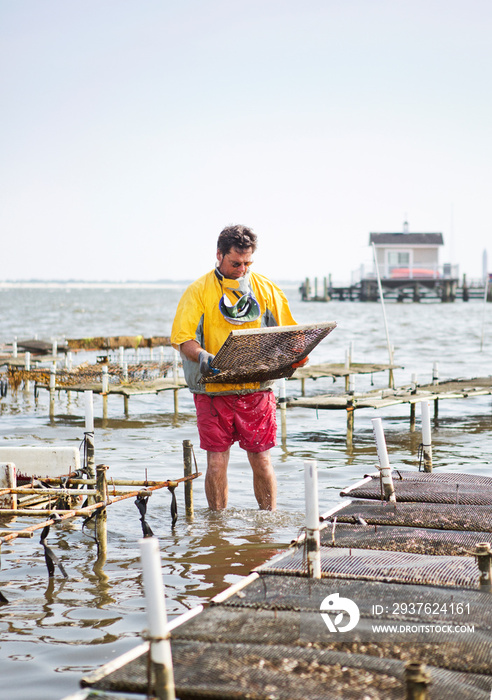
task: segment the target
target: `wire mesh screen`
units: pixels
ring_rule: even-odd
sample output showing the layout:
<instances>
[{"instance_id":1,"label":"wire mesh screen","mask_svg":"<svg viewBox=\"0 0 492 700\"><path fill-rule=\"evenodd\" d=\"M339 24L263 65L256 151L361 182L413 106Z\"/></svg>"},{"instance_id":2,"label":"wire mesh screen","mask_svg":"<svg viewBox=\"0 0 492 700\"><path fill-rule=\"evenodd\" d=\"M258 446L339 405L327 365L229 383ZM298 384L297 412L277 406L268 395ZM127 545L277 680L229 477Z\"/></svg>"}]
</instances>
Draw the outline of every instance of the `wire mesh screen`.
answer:
<instances>
[{"instance_id":1,"label":"wire mesh screen","mask_svg":"<svg viewBox=\"0 0 492 700\"><path fill-rule=\"evenodd\" d=\"M490 673L490 652L492 640L492 608L489 594L473 590L369 581L286 577L264 574L221 604L213 604L197 616L173 630L171 636L176 695L181 698L233 698L299 700L334 697L352 700L405 698L404 669L407 662L425 662L430 675L430 697L434 700L462 699L489 700L492 684ZM128 664L96 680L84 679L83 684L103 690L146 694L148 689L148 655L144 654ZM321 615L321 602L334 594L340 594L358 604L359 616L356 626L343 634L331 633ZM464 627L474 630L457 634L446 634L443 625Z\"/></svg>"},{"instance_id":2,"label":"wire mesh screen","mask_svg":"<svg viewBox=\"0 0 492 700\"><path fill-rule=\"evenodd\" d=\"M405 699L404 674L404 661L329 650L325 651L299 647L293 648L277 645L177 641L172 644L173 653L178 660L173 666L176 694L182 700L194 698L210 698L226 700L237 700L244 698L250 700L324 700L328 697L349 700L359 700L363 697L373 700L401 700ZM429 670L432 680L431 700L448 700L454 696L463 700L489 700L488 678L475 674L454 672L432 667ZM130 692L143 694L154 693L152 681L149 688L147 676L147 656L134 660L123 672L116 672L92 685L96 691Z\"/></svg>"},{"instance_id":3,"label":"wire mesh screen","mask_svg":"<svg viewBox=\"0 0 492 700\"><path fill-rule=\"evenodd\" d=\"M400 503L380 502L368 500L354 500L346 505L332 516L326 518L331 521L336 516L338 523L366 523L370 525L387 525L448 530L480 531L486 533L484 540L488 539L492 530L492 505L475 505L471 507L467 505L423 503Z\"/></svg>"},{"instance_id":4,"label":"wire mesh screen","mask_svg":"<svg viewBox=\"0 0 492 700\"><path fill-rule=\"evenodd\" d=\"M232 331L214 358L211 366L220 370L217 376L203 378L204 382L226 383L267 381L292 376L294 370L291 365L302 360L336 327L335 321L326 323Z\"/></svg>"},{"instance_id":5,"label":"wire mesh screen","mask_svg":"<svg viewBox=\"0 0 492 700\"><path fill-rule=\"evenodd\" d=\"M406 552L431 555L470 556L477 544L489 540L492 544L492 533L480 532L462 532L455 530L447 531L413 527L397 527L389 525L355 525L339 523L337 519L328 527L321 529L321 545L336 547L371 549Z\"/></svg>"},{"instance_id":6,"label":"wire mesh screen","mask_svg":"<svg viewBox=\"0 0 492 700\"><path fill-rule=\"evenodd\" d=\"M479 570L473 558L458 556L439 556L376 550L366 551L362 550L321 547L321 571L323 577L348 578L357 578L363 580L379 580L389 582L451 586L477 589L479 585ZM281 575L307 575L307 566L305 554L302 549L295 549L277 560L266 563L257 569L263 573L277 573Z\"/></svg>"},{"instance_id":7,"label":"wire mesh screen","mask_svg":"<svg viewBox=\"0 0 492 700\"><path fill-rule=\"evenodd\" d=\"M492 478L465 474L443 473L404 472L397 470L392 471L396 500L400 501L479 505L492 505ZM340 492L341 496L349 495L355 498L383 499L382 486L379 475L373 475L365 482ZM425 481L425 489L421 488Z\"/></svg>"}]
</instances>

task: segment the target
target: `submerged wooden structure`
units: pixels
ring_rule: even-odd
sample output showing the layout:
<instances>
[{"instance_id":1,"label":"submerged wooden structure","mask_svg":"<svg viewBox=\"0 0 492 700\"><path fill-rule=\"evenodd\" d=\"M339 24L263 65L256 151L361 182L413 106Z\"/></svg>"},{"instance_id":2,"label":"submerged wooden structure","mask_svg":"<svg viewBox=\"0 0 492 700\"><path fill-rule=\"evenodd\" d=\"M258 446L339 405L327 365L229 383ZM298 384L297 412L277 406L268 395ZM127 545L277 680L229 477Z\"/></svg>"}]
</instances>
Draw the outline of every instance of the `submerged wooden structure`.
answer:
<instances>
[{"instance_id":1,"label":"submerged wooden structure","mask_svg":"<svg viewBox=\"0 0 492 700\"><path fill-rule=\"evenodd\" d=\"M320 526L313 519L314 508L307 503L306 531L285 550L212 600L206 608L199 606L169 624L176 696L180 698L229 698L249 700L278 700L387 698L489 700L492 688L492 586L492 478L453 473L390 472L390 485L378 445L379 470L341 492L342 502L322 516ZM153 696L170 699L157 684L148 656L152 643L147 642L83 678L80 698L108 698Z\"/></svg>"},{"instance_id":2,"label":"submerged wooden structure","mask_svg":"<svg viewBox=\"0 0 492 700\"><path fill-rule=\"evenodd\" d=\"M177 518L176 489L180 483L184 483L186 515L193 516L192 481L201 476L195 460L195 470L192 463L193 447L189 441L183 442L184 476L175 479L151 480L146 477L140 480L108 477L108 467L103 464L94 466L94 449L93 434L86 433L84 444L84 463L80 464L79 451L72 447L0 447L0 556L3 545L14 541L18 538L32 538L36 531L42 530L40 543L43 547L49 576L54 576L56 563L63 576L67 576L62 564L46 542L51 526L67 520L82 517L85 525L91 520L94 524L98 552L96 566L101 568L106 561L107 545L107 507L133 497L145 537L153 534L146 520L148 500L154 491L166 488L171 492L171 519L173 528ZM0 591L0 603L9 602ZM27 525L26 521L36 520L34 524Z\"/></svg>"},{"instance_id":3,"label":"submerged wooden structure","mask_svg":"<svg viewBox=\"0 0 492 700\"><path fill-rule=\"evenodd\" d=\"M174 410L178 412L178 391L187 385L179 373L179 362L177 354L173 349L171 358L165 358L164 347L171 347L170 337L160 336L146 337L140 336L110 336L75 339L68 339L62 343L33 340L15 341L9 351L0 354L0 364L8 369L0 385L1 395L5 395L8 387L15 392L22 384L28 392L33 388L36 399L41 388L50 391L50 416L54 413L55 395L60 392L79 392L90 391L103 397L103 418L107 415L108 397L112 395L123 396L125 415L129 413L129 400L132 396L174 391ZM86 361L72 367L72 353L97 353L92 362ZM132 356L128 362L128 353Z\"/></svg>"},{"instance_id":4,"label":"submerged wooden structure","mask_svg":"<svg viewBox=\"0 0 492 700\"><path fill-rule=\"evenodd\" d=\"M414 383L395 388L376 389L365 393L350 392L323 394L312 396L291 397L287 399L287 406L298 407L320 410L345 410L347 414L347 440L349 444L353 441L354 415L356 410L367 408L379 409L397 405L408 404L410 409L410 426L413 431L415 424L415 405L425 400L434 403L434 417L438 416L439 404L440 400L463 399L492 395L492 375L487 377L463 378L444 380L436 380L428 384L422 384Z\"/></svg>"}]
</instances>

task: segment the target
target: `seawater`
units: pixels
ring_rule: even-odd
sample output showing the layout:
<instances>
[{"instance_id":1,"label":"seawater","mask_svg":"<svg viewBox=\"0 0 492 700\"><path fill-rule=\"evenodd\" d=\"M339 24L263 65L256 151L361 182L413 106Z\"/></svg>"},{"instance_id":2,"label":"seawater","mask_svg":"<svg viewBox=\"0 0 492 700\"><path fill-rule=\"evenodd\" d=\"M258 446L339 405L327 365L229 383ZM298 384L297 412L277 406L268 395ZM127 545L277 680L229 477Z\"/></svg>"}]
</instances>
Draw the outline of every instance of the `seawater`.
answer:
<instances>
[{"instance_id":1,"label":"seawater","mask_svg":"<svg viewBox=\"0 0 492 700\"><path fill-rule=\"evenodd\" d=\"M201 478L194 482L195 518L188 522L184 516L183 487L177 489L179 518L174 531L171 527L169 491L156 491L149 500L147 520L160 543L169 619L205 602L290 543L304 526L303 460L316 458L319 470L320 508L323 513L339 501L339 490L361 478L377 461L371 418L382 417L391 462L395 467L417 468L420 439L419 410L415 433L409 430L409 405L376 410L356 410L353 446L346 446L346 412L290 408L287 413L287 440L271 450L278 480L278 509L275 513L259 512L253 495L251 471L244 453L236 446L232 448L229 472L229 508L216 514L208 511ZM78 520L51 528L49 544L61 559L69 577L65 580L58 570L49 581L38 535L3 546L1 554L0 589L9 602L0 608L0 698L54 700L77 690L81 676L139 644L146 623L138 542L142 535L140 520L132 498L108 508L108 560L102 572L94 567L97 548L90 531ZM169 335L176 306L185 283L108 285L104 284L0 285L0 344L37 336L41 339L119 335ZM413 373L422 384L432 379L433 363L438 362L440 378L489 376L492 356L492 303L386 303L388 337L395 349L396 385L409 383ZM187 390L179 392L179 416L174 414L173 392L131 398L127 417L121 397L110 397L107 420L102 419L102 399L95 397L96 462L107 464L112 477L161 479L176 478L182 474L182 444L185 439L193 442L200 471L205 472L205 455L199 450L193 402ZM346 350L353 344L353 361L387 362L387 336L381 304L349 302L301 303L297 283L283 283L297 322L337 321L337 329L312 353L311 362L344 362ZM438 421L433 421L433 453L435 468L491 475L491 397L477 397L472 399L440 401ZM22 389L0 401L0 442L11 445L80 444L84 431L84 396L62 392L57 396L54 419L49 418L48 392L41 390L37 399ZM344 380L306 380L306 394L343 391ZM387 372L357 377L355 391L387 386ZM300 396L300 382L288 381L287 394Z\"/></svg>"}]
</instances>

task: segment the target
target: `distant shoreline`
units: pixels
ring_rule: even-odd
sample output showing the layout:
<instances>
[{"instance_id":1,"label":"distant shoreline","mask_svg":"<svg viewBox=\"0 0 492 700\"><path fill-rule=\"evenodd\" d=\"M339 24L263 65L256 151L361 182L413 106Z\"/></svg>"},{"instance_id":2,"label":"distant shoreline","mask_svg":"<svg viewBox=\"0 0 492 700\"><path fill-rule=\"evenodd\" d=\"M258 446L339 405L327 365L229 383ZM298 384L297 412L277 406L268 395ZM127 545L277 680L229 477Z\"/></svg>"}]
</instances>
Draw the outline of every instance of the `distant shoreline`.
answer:
<instances>
[{"instance_id":1,"label":"distant shoreline","mask_svg":"<svg viewBox=\"0 0 492 700\"><path fill-rule=\"evenodd\" d=\"M75 280L16 280L0 281L0 289L23 288L42 288L46 289L51 288L79 289L116 288L168 289L177 288L183 288L190 284L193 280L168 280L146 281L131 280L125 281L117 281L103 280L97 281ZM293 285L297 286L301 283L296 280L285 280L277 282L277 284L291 287Z\"/></svg>"}]
</instances>

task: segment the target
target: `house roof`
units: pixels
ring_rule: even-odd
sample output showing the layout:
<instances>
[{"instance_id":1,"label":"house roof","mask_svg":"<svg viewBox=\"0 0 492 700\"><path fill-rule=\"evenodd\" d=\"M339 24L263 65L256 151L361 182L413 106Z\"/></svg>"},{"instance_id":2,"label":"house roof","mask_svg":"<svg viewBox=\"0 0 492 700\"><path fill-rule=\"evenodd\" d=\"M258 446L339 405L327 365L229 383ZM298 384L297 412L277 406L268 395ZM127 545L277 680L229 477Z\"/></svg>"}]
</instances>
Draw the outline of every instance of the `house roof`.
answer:
<instances>
[{"instance_id":1,"label":"house roof","mask_svg":"<svg viewBox=\"0 0 492 700\"><path fill-rule=\"evenodd\" d=\"M401 246L424 245L429 245L434 246L443 245L443 237L442 233L370 233L369 244L375 243L375 245L396 245Z\"/></svg>"}]
</instances>

